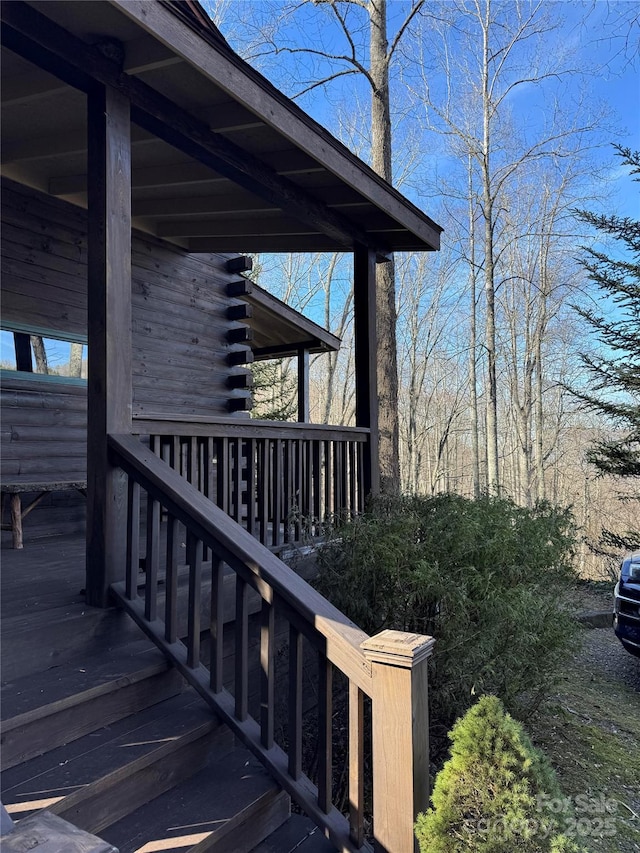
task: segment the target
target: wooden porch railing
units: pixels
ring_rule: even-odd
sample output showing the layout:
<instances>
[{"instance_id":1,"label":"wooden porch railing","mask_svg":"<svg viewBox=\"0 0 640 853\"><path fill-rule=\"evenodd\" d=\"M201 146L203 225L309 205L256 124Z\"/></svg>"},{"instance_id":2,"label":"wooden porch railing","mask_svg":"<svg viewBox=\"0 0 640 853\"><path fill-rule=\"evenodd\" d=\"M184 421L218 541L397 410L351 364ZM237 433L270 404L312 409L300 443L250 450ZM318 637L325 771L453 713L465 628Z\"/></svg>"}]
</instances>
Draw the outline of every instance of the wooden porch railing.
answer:
<instances>
[{"instance_id":1,"label":"wooden porch railing","mask_svg":"<svg viewBox=\"0 0 640 853\"><path fill-rule=\"evenodd\" d=\"M414 853L413 825L416 812L427 807L428 779L427 663L434 639L388 630L371 639L260 543L133 436L109 436L111 462L126 473L128 481L126 577L111 588L120 603L313 820L341 851L371 850L365 838L363 800L365 767L363 737L365 696L371 699L373 820L376 849L390 853ZM348 820L332 804L332 755L333 683L339 676L347 680L349 700ZM310 652L317 660L317 718L312 727L302 725L305 701L304 662ZM311 728L318 733L316 785L304 773L304 740ZM225 633L225 589L230 579L236 587L232 637ZM285 739L276 732L277 702L284 702L288 733ZM144 592L139 593L140 538L146 541ZM286 655L278 653L278 630L285 623L287 632ZM285 659L286 689L276 689L277 668ZM210 631L208 665L200 642L205 629ZM258 620L258 640L255 650L250 642L250 624ZM180 564L184 562L188 593L181 596ZM211 591L204 602L205 576L210 572ZM231 659L225 651L225 639L234 646ZM159 605L159 588L166 595L163 609ZM146 509L141 513L141 495L146 495ZM205 551L211 554L211 564L204 562Z\"/></svg>"},{"instance_id":2,"label":"wooden porch railing","mask_svg":"<svg viewBox=\"0 0 640 853\"><path fill-rule=\"evenodd\" d=\"M136 421L136 431L150 436L150 446L153 451L266 546L275 547L320 535L325 525L333 521L337 515L356 515L364 510L363 451L370 431L366 429L280 422L227 420L223 421L146 419Z\"/></svg>"}]
</instances>

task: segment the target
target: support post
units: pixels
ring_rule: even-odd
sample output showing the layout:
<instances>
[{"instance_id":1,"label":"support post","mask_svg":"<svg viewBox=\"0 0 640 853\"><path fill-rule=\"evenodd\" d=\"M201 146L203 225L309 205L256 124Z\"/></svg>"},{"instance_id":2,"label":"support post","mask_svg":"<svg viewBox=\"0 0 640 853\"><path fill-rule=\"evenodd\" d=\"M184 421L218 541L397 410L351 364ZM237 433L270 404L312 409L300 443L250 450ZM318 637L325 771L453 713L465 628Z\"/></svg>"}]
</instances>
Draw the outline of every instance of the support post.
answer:
<instances>
[{"instance_id":1,"label":"support post","mask_svg":"<svg viewBox=\"0 0 640 853\"><path fill-rule=\"evenodd\" d=\"M309 349L299 349L297 359L297 391L298 413L298 422L307 423L310 421L309 391Z\"/></svg>"},{"instance_id":2,"label":"support post","mask_svg":"<svg viewBox=\"0 0 640 853\"><path fill-rule=\"evenodd\" d=\"M380 488L377 377L376 340L376 253L365 246L357 245L354 252L354 303L356 426L370 428L369 440L363 461L363 482L365 495L378 493Z\"/></svg>"},{"instance_id":3,"label":"support post","mask_svg":"<svg viewBox=\"0 0 640 853\"><path fill-rule=\"evenodd\" d=\"M398 631L386 630L364 642L361 647L367 660L372 663L373 695L372 734L373 738L373 826L377 853L413 853L416 848L414 825L417 814L428 807L429 795L428 680L428 663L435 641L432 637Z\"/></svg>"},{"instance_id":4,"label":"support post","mask_svg":"<svg viewBox=\"0 0 640 853\"><path fill-rule=\"evenodd\" d=\"M125 565L126 533L126 482L123 474L109 464L107 438L110 433L130 433L132 422L131 293L131 180L130 103L122 94L105 86L97 88L88 95L88 402L87 463L87 546L86 587L88 605L107 607L109 585L120 577Z\"/></svg>"}]
</instances>

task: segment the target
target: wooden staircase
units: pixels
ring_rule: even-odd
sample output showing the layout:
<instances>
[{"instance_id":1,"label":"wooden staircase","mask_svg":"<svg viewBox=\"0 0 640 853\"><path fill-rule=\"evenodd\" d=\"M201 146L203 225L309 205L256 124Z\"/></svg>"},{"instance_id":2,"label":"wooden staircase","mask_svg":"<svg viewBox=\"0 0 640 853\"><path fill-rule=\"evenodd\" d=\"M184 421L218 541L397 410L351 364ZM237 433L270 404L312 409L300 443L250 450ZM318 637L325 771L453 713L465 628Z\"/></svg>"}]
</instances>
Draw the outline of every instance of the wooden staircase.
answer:
<instances>
[{"instance_id":1,"label":"wooden staircase","mask_svg":"<svg viewBox=\"0 0 640 853\"><path fill-rule=\"evenodd\" d=\"M123 649L112 649L89 669L85 657L75 657L48 671L13 680L3 687L2 762L2 801L15 822L43 808L115 845L122 853L165 851L223 851L227 853L284 853L294 849L300 853L319 853L333 848L309 820L298 815L290 818L290 799L249 752L236 745L232 734L146 639Z\"/></svg>"}]
</instances>

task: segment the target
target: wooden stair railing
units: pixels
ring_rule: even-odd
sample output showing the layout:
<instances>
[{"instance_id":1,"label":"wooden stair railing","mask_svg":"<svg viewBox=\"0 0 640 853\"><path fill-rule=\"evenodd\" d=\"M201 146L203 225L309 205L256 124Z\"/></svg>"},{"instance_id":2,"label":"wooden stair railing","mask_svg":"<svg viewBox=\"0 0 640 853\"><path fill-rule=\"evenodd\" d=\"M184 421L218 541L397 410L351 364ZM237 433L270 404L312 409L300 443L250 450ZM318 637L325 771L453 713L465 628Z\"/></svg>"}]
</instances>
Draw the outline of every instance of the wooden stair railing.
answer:
<instances>
[{"instance_id":1,"label":"wooden stair railing","mask_svg":"<svg viewBox=\"0 0 640 853\"><path fill-rule=\"evenodd\" d=\"M110 458L128 477L127 563L124 581L111 586L114 596L217 713L260 760L303 811L311 817L340 851L371 850L365 836L363 804L365 780L363 725L365 696L371 699L372 752L373 833L377 850L389 853L414 853L414 815L428 805L427 661L435 641L429 637L388 630L370 638L323 597L134 436L109 436ZM332 804L332 686L336 672L348 680L349 704L349 754L348 758L349 820ZM317 702L318 759L316 786L303 771L304 731L303 649L309 645L318 659ZM230 688L224 686L224 565L235 573L234 670ZM255 717L250 714L249 654L249 612L250 590L259 595L259 702ZM276 691L276 618L288 622L287 689ZM185 641L179 641L178 582L179 553L184 540L188 573L188 597ZM287 744L275 742L276 703L284 699L287 705L288 729ZM202 625L204 569L211 572L210 621ZM138 596L141 529L146 537L144 596ZM201 662L201 633L210 628L209 667ZM159 570L164 562L164 613L159 614ZM206 552L211 554L211 566L204 562ZM141 496L147 506L141 515Z\"/></svg>"},{"instance_id":2,"label":"wooden stair railing","mask_svg":"<svg viewBox=\"0 0 640 853\"><path fill-rule=\"evenodd\" d=\"M277 547L321 535L325 525L333 522L338 515L356 516L364 510L363 454L369 434L368 428L336 427L313 424L230 419L211 420L197 419L182 420L159 416L136 420L136 432L149 435L150 449L268 547Z\"/></svg>"}]
</instances>

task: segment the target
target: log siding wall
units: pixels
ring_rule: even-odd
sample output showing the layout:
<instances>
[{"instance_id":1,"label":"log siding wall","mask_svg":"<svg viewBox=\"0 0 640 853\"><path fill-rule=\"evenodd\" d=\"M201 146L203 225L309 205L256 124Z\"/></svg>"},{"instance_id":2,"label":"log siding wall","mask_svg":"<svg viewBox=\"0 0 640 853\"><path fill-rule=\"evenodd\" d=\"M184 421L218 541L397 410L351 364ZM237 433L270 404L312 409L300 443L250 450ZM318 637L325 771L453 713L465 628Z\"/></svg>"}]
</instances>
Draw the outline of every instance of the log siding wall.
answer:
<instances>
[{"instance_id":1,"label":"log siding wall","mask_svg":"<svg viewBox=\"0 0 640 853\"><path fill-rule=\"evenodd\" d=\"M230 371L225 359L232 348L226 341L227 332L240 324L229 321L225 313L230 304L242 304L226 295L227 284L235 278L225 270L226 257L217 255L195 256L148 235L135 233L132 240L132 272L133 412L139 416L153 412L214 417L229 415L228 401L231 396L248 396L245 390L230 391L225 384ZM2 183L2 320L65 335L87 335L87 211L3 178ZM86 388L62 381L49 382L7 374L1 393L3 413L2 451L4 480L63 480L86 479ZM29 522L32 536L38 523L35 516ZM234 373L246 372L245 368L236 367Z\"/></svg>"}]
</instances>

